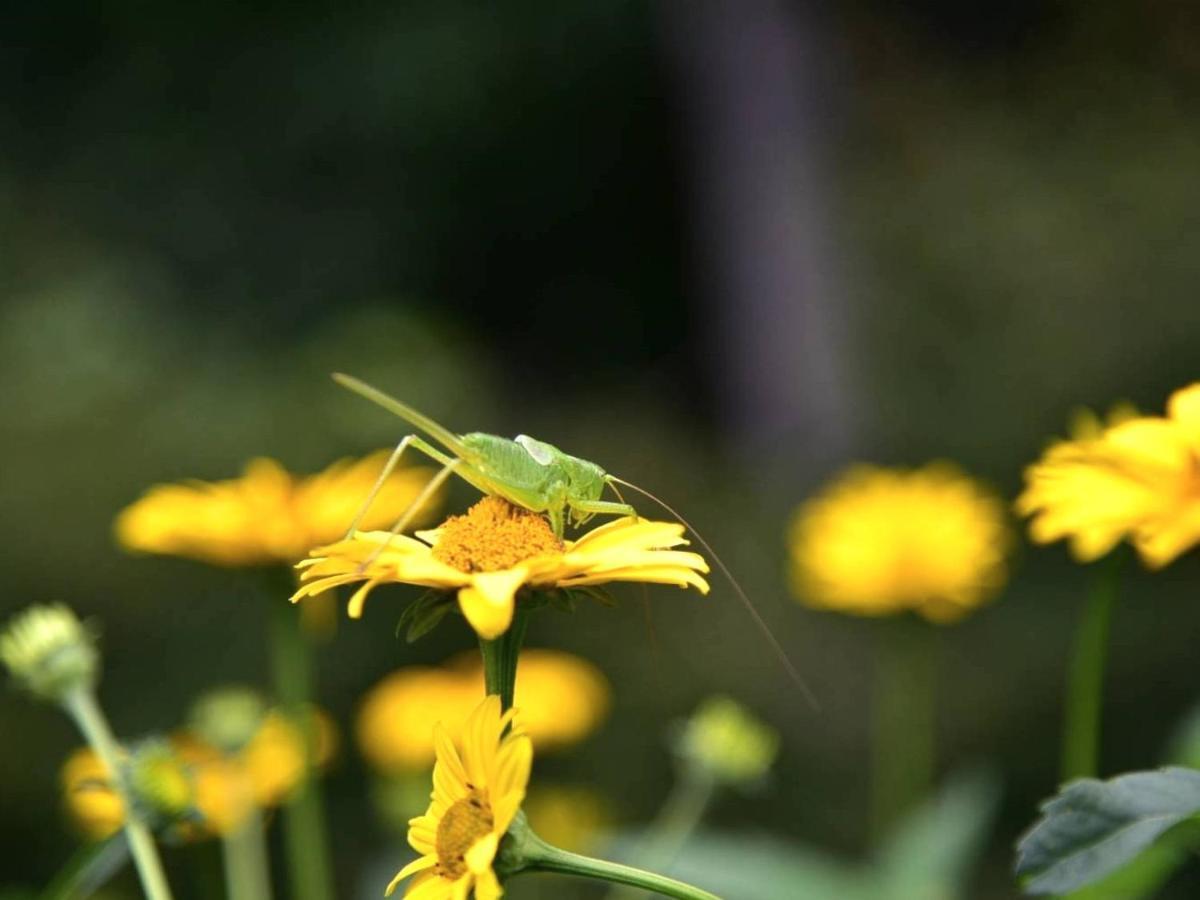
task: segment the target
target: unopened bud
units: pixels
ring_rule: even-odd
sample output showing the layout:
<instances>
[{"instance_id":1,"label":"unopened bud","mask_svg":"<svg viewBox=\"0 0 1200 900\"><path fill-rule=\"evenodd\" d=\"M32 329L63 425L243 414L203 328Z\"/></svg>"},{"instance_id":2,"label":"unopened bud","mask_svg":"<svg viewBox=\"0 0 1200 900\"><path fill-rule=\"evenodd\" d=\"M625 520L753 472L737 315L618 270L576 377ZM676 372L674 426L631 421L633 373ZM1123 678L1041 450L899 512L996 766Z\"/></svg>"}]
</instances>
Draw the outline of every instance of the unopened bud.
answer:
<instances>
[{"instance_id":1,"label":"unopened bud","mask_svg":"<svg viewBox=\"0 0 1200 900\"><path fill-rule=\"evenodd\" d=\"M0 636L0 658L18 681L37 696L57 701L74 688L92 686L97 678L99 657L92 637L71 609L61 604L32 606L14 617Z\"/></svg>"},{"instance_id":2,"label":"unopened bud","mask_svg":"<svg viewBox=\"0 0 1200 900\"><path fill-rule=\"evenodd\" d=\"M717 780L733 784L751 783L763 777L773 763L779 749L779 734L731 698L719 696L706 700L687 722L676 749L686 763L706 772Z\"/></svg>"}]
</instances>

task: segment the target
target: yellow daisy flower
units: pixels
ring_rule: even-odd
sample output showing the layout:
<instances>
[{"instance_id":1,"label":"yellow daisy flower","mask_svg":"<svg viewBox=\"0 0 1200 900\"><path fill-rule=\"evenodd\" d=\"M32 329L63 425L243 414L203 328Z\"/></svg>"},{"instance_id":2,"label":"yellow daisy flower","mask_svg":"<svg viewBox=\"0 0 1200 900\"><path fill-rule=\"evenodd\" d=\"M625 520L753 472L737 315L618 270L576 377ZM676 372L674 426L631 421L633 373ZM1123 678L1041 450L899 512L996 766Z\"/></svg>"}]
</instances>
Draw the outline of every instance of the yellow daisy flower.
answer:
<instances>
[{"instance_id":1,"label":"yellow daisy flower","mask_svg":"<svg viewBox=\"0 0 1200 900\"><path fill-rule=\"evenodd\" d=\"M1100 430L1053 444L1025 473L1026 487L1015 503L1018 513L1031 517L1030 535L1038 544L1068 538L1073 553L1079 561L1091 561L1109 552L1120 540L1128 536L1148 567L1161 568L1200 541L1200 382L1176 392L1169 399L1166 417L1125 417Z\"/></svg>"},{"instance_id":2,"label":"yellow daisy flower","mask_svg":"<svg viewBox=\"0 0 1200 900\"><path fill-rule=\"evenodd\" d=\"M811 605L857 615L878 616L913 610L934 622L954 621L998 591L1004 580L1009 535L1001 502L950 464L932 464L916 470L897 470L868 466L852 468L797 511L790 530L791 575L796 594Z\"/></svg>"},{"instance_id":3,"label":"yellow daisy flower","mask_svg":"<svg viewBox=\"0 0 1200 900\"><path fill-rule=\"evenodd\" d=\"M532 761L532 742L516 727L505 733L513 719L514 710L502 714L500 698L489 695L472 713L465 724L460 753L445 728L438 726L435 731L437 759L434 768L432 801L426 813L410 821L408 840L420 857L403 868L387 887L389 897L402 880L415 875L404 896L409 900L464 900L474 892L475 900L496 900L504 894L492 866L499 844L524 799Z\"/></svg>"},{"instance_id":4,"label":"yellow daisy flower","mask_svg":"<svg viewBox=\"0 0 1200 900\"><path fill-rule=\"evenodd\" d=\"M470 716L484 690L484 675L478 652L460 657L441 667L407 667L389 674L366 694L357 717L357 740L365 758L379 773L392 774L426 770L435 758L433 726L440 721L453 732ZM514 704L522 710L522 728L539 752L573 745L593 732L605 718L610 704L610 687L601 672L588 661L567 653L548 649L524 649L517 672Z\"/></svg>"},{"instance_id":5,"label":"yellow daisy flower","mask_svg":"<svg viewBox=\"0 0 1200 900\"><path fill-rule=\"evenodd\" d=\"M544 516L514 506L498 496L487 496L463 515L452 517L435 531L417 533L416 538L379 532L357 532L351 539L313 550L311 558L300 563L304 583L292 598L293 602L343 584L364 582L349 601L349 616L360 618L367 593L380 584L394 582L458 591L458 602L465 617L481 638L494 639L507 630L513 617L516 592L522 587L561 588L625 581L671 584L708 593L706 561L696 553L674 549L687 544L683 525L629 517L609 522L570 542L557 539Z\"/></svg>"},{"instance_id":6,"label":"yellow daisy flower","mask_svg":"<svg viewBox=\"0 0 1200 900\"><path fill-rule=\"evenodd\" d=\"M346 530L383 468L388 452L384 451L356 460L341 460L320 473L305 477L291 474L273 459L259 458L248 463L241 478L210 483L199 481L154 486L118 514L114 527L119 544L131 551L186 557L217 565L235 567L293 563L305 557L311 547L338 539ZM408 507L429 479L428 469L400 468L387 481L361 523L364 528L389 527Z\"/></svg>"}]
</instances>

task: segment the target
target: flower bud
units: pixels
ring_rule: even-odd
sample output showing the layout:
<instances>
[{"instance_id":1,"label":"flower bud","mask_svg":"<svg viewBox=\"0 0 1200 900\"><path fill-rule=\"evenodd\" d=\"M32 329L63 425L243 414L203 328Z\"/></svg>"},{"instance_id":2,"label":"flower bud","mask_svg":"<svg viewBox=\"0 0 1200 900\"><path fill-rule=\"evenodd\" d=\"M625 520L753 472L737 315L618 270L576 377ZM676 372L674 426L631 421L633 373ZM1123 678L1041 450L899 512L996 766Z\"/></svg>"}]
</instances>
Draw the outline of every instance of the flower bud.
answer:
<instances>
[{"instance_id":1,"label":"flower bud","mask_svg":"<svg viewBox=\"0 0 1200 900\"><path fill-rule=\"evenodd\" d=\"M32 606L14 617L0 637L0 658L19 682L36 695L45 699L58 700L75 688L92 686L98 675L99 657L93 638L71 609L62 604Z\"/></svg>"},{"instance_id":2,"label":"flower bud","mask_svg":"<svg viewBox=\"0 0 1200 900\"><path fill-rule=\"evenodd\" d=\"M267 708L261 696L250 688L232 686L211 691L195 702L190 715L189 728L201 740L227 754L235 754L241 751L257 734L267 714Z\"/></svg>"},{"instance_id":3,"label":"flower bud","mask_svg":"<svg viewBox=\"0 0 1200 900\"><path fill-rule=\"evenodd\" d=\"M731 698L718 696L707 699L686 723L676 749L685 763L721 782L736 784L752 783L765 775L778 753L780 735Z\"/></svg>"}]
</instances>

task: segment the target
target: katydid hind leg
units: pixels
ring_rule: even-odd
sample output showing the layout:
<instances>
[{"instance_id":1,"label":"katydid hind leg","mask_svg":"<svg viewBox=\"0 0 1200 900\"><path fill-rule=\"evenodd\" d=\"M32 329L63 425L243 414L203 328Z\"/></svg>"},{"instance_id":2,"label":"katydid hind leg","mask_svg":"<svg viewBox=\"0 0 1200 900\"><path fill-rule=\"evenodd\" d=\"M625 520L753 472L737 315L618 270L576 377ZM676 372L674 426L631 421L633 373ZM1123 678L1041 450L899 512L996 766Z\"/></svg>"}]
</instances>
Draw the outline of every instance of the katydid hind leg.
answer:
<instances>
[{"instance_id":1,"label":"katydid hind leg","mask_svg":"<svg viewBox=\"0 0 1200 900\"><path fill-rule=\"evenodd\" d=\"M418 495L404 511L390 530L387 538L359 567L359 572L363 572L390 546L392 539L403 531L429 499L454 471L462 465L462 461L458 459L451 459L426 484Z\"/></svg>"},{"instance_id":2,"label":"katydid hind leg","mask_svg":"<svg viewBox=\"0 0 1200 900\"><path fill-rule=\"evenodd\" d=\"M784 648L738 581L709 543L681 514L660 498L643 488L626 480L609 475L610 480L636 491L656 503L673 516L690 532L709 555L716 566L721 572L769 645L791 680L815 710L820 710L820 705L808 684L802 677Z\"/></svg>"},{"instance_id":3,"label":"katydid hind leg","mask_svg":"<svg viewBox=\"0 0 1200 900\"><path fill-rule=\"evenodd\" d=\"M343 539L351 538L377 497L382 488L397 466L401 457L415 436L407 434L396 446L390 455L377 479L348 527Z\"/></svg>"}]
</instances>

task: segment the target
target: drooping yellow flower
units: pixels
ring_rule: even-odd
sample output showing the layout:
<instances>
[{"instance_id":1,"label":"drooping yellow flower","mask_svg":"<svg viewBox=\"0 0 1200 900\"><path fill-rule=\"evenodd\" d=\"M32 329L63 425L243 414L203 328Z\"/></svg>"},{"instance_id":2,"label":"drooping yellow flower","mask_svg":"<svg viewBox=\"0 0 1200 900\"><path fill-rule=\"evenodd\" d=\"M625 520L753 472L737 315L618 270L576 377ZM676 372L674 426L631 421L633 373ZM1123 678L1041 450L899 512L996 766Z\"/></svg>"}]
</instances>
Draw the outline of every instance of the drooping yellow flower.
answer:
<instances>
[{"instance_id":1,"label":"drooping yellow flower","mask_svg":"<svg viewBox=\"0 0 1200 900\"><path fill-rule=\"evenodd\" d=\"M313 550L311 558L301 563L303 585L292 598L293 602L343 584L365 582L350 600L349 615L360 617L367 593L382 583L401 583L458 591L458 603L465 617L481 638L492 639L505 632L511 623L517 591L522 587L547 588L583 586L619 581L658 583L694 588L706 595L708 565L698 553L674 549L688 544L682 524L627 518L609 522L572 541L559 541L544 516L513 506L500 497L487 496L464 515L452 517L435 531L418 532L416 538L379 532L357 532L351 539Z\"/></svg>"},{"instance_id":2,"label":"drooping yellow flower","mask_svg":"<svg viewBox=\"0 0 1200 900\"><path fill-rule=\"evenodd\" d=\"M195 814L195 822L178 822L177 832L192 839L233 832L253 807L269 808L280 804L303 779L305 770L304 747L298 730L278 712L269 712L244 748L235 753L224 753L186 731L173 735L169 743L170 758L163 757L153 771L147 766L134 766L134 791L142 799L153 797L152 811L169 807L177 818L189 807ZM88 839L101 840L124 825L125 807L106 766L89 747L75 751L62 766L60 777L67 811L80 830ZM314 765L320 769L330 762L337 733L327 714L316 712L317 736ZM136 779L143 774L144 786Z\"/></svg>"},{"instance_id":3,"label":"drooping yellow flower","mask_svg":"<svg viewBox=\"0 0 1200 900\"><path fill-rule=\"evenodd\" d=\"M440 667L405 667L385 677L365 696L357 720L357 739L364 756L378 772L390 775L426 770L434 759L433 726L439 721L453 733L469 718L485 688L479 653L471 653ZM577 743L595 730L607 714L610 702L608 682L597 668L585 660L567 653L548 649L525 649L521 654L517 672L514 704L521 709L522 730L529 736L539 753Z\"/></svg>"},{"instance_id":4,"label":"drooping yellow flower","mask_svg":"<svg viewBox=\"0 0 1200 900\"><path fill-rule=\"evenodd\" d=\"M410 900L466 900L474 891L475 900L496 900L504 894L492 866L500 842L524 799L532 761L532 742L516 727L504 734L514 715L514 710L501 714L500 698L489 695L470 715L463 731L460 753L446 729L438 726L435 731L436 753L431 804L424 815L411 820L407 839L420 856L400 871L385 890L389 896L402 880L415 875L404 896Z\"/></svg>"},{"instance_id":5,"label":"drooping yellow flower","mask_svg":"<svg viewBox=\"0 0 1200 900\"><path fill-rule=\"evenodd\" d=\"M118 541L127 550L191 558L217 565L235 567L293 563L305 557L311 547L335 540L344 534L381 471L388 453L384 451L356 460L342 460L313 476L295 476L272 459L260 458L249 462L240 478L216 482L194 481L154 486L116 517L115 530ZM390 476L361 523L365 529L387 527L407 509L430 478L428 469L400 468Z\"/></svg>"},{"instance_id":6,"label":"drooping yellow flower","mask_svg":"<svg viewBox=\"0 0 1200 900\"><path fill-rule=\"evenodd\" d=\"M1123 418L1098 431L1055 443L1025 472L1026 488L1015 503L1019 513L1031 517L1030 535L1039 544L1067 538L1077 560L1090 561L1106 554L1122 539L1128 537L1148 567L1161 568L1200 541L1200 382L1172 394L1165 417L1140 416Z\"/></svg>"},{"instance_id":7,"label":"drooping yellow flower","mask_svg":"<svg viewBox=\"0 0 1200 900\"><path fill-rule=\"evenodd\" d=\"M62 765L60 772L60 782L66 809L73 822L84 836L91 840L103 840L123 827L125 819L125 806L121 797L113 787L111 777L107 767L91 747L82 747L73 752Z\"/></svg>"},{"instance_id":8,"label":"drooping yellow flower","mask_svg":"<svg viewBox=\"0 0 1200 900\"><path fill-rule=\"evenodd\" d=\"M252 808L268 809L282 804L307 776L305 744L300 729L281 712L273 710L267 713L251 739L236 752L223 752L188 732L178 735L175 740L181 756L192 765L196 783L197 806L203 818L205 829L221 834L229 833L242 823ZM321 711L313 711L316 735L312 767L319 771L329 764L336 745L336 729L329 717Z\"/></svg>"},{"instance_id":9,"label":"drooping yellow flower","mask_svg":"<svg viewBox=\"0 0 1200 900\"><path fill-rule=\"evenodd\" d=\"M954 621L995 593L1005 580L1005 556L1010 540L1001 502L951 465L935 463L915 470L898 470L869 466L853 467L798 510L790 529L790 555L793 586L799 597L814 606L859 615L878 616L914 610L933 622Z\"/></svg>"},{"instance_id":10,"label":"drooping yellow flower","mask_svg":"<svg viewBox=\"0 0 1200 900\"><path fill-rule=\"evenodd\" d=\"M177 836L188 833L188 820L195 811L197 798L193 773L175 746L166 741L151 740L122 755L121 764L127 788L144 820L157 830L169 831ZM86 839L103 840L125 825L126 805L107 766L89 746L74 751L61 766L60 778L66 810L75 825Z\"/></svg>"}]
</instances>

